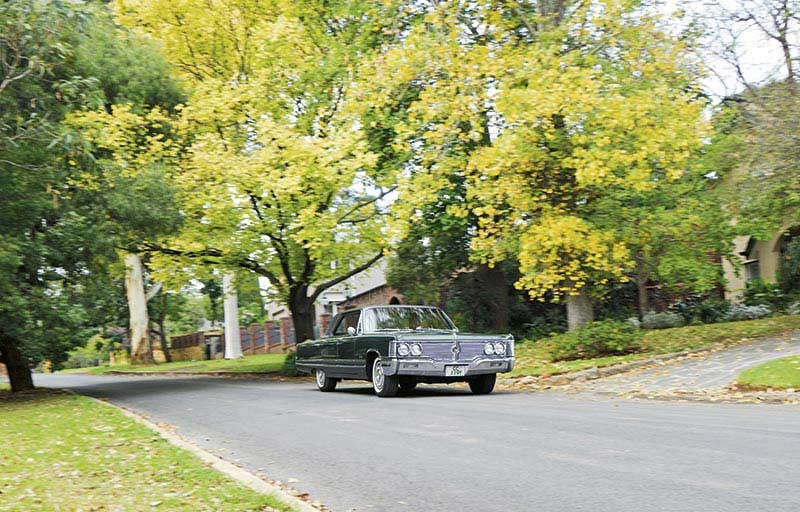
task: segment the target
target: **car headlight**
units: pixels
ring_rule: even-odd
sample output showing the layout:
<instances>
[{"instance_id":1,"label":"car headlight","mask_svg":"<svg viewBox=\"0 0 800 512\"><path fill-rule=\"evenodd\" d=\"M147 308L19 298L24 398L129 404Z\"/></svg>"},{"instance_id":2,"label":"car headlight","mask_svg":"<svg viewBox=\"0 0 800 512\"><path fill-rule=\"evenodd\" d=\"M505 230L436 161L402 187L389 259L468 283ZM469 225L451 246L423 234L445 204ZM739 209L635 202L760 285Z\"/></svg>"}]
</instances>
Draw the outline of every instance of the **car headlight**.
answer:
<instances>
[{"instance_id":1,"label":"car headlight","mask_svg":"<svg viewBox=\"0 0 800 512\"><path fill-rule=\"evenodd\" d=\"M486 343L484 346L484 353L487 355L493 355L495 351L495 346L491 343Z\"/></svg>"},{"instance_id":2,"label":"car headlight","mask_svg":"<svg viewBox=\"0 0 800 512\"><path fill-rule=\"evenodd\" d=\"M505 345L502 343L498 342L494 344L494 348L495 354L499 355L503 355L505 352Z\"/></svg>"},{"instance_id":3,"label":"car headlight","mask_svg":"<svg viewBox=\"0 0 800 512\"><path fill-rule=\"evenodd\" d=\"M406 356L410 353L410 349L409 345L405 343L402 343L397 346L397 351L398 355L402 356Z\"/></svg>"},{"instance_id":4,"label":"car headlight","mask_svg":"<svg viewBox=\"0 0 800 512\"><path fill-rule=\"evenodd\" d=\"M415 356L419 356L422 354L423 350L421 345L417 343L415 343L410 346L410 350L411 354Z\"/></svg>"}]
</instances>

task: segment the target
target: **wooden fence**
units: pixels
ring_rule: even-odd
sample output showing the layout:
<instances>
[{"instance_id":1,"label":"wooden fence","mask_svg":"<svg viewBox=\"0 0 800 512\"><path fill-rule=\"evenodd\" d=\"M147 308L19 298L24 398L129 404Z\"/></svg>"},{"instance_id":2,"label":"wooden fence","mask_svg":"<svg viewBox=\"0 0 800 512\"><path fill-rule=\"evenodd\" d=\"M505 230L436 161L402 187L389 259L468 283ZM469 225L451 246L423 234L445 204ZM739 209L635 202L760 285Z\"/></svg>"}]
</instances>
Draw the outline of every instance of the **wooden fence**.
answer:
<instances>
[{"instance_id":1,"label":"wooden fence","mask_svg":"<svg viewBox=\"0 0 800 512\"><path fill-rule=\"evenodd\" d=\"M296 345L294 329L290 319L286 317L277 322L256 323L240 328L240 336L242 351L245 355L272 353L282 353L293 351ZM224 331L204 331L171 337L171 353L173 360L210 359L223 357L225 341Z\"/></svg>"}]
</instances>

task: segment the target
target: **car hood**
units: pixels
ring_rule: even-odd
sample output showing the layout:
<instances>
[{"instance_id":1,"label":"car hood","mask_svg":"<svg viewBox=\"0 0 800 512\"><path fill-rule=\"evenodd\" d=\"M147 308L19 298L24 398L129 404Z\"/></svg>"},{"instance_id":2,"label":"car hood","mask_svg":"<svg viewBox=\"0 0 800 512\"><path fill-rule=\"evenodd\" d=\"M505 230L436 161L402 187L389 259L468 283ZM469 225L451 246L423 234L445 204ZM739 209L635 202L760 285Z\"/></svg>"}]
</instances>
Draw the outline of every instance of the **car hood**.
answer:
<instances>
[{"instance_id":1,"label":"car hood","mask_svg":"<svg viewBox=\"0 0 800 512\"><path fill-rule=\"evenodd\" d=\"M396 333L395 336L398 341L402 341L409 342L414 341L437 342L452 343L454 338L453 334L449 333L425 331L419 332L406 332ZM481 342L514 339L509 335L464 333L458 332L455 337L461 342Z\"/></svg>"}]
</instances>

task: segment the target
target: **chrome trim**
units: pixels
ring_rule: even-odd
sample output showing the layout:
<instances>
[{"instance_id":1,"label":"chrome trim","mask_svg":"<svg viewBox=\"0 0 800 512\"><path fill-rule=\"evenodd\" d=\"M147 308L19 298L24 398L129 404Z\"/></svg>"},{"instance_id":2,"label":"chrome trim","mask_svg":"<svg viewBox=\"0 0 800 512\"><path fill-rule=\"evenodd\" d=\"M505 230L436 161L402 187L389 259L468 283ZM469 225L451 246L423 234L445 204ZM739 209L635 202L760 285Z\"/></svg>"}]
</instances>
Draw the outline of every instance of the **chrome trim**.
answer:
<instances>
[{"instance_id":1,"label":"chrome trim","mask_svg":"<svg viewBox=\"0 0 800 512\"><path fill-rule=\"evenodd\" d=\"M476 357L471 360L443 361L434 361L428 358L386 358L381 361L384 368L384 374L388 376L399 375L435 376L444 377L445 366L460 365L468 366L466 376L493 373L502 373L512 371L515 361L513 357L496 358L486 358ZM417 365L413 368L404 368L404 365Z\"/></svg>"}]
</instances>

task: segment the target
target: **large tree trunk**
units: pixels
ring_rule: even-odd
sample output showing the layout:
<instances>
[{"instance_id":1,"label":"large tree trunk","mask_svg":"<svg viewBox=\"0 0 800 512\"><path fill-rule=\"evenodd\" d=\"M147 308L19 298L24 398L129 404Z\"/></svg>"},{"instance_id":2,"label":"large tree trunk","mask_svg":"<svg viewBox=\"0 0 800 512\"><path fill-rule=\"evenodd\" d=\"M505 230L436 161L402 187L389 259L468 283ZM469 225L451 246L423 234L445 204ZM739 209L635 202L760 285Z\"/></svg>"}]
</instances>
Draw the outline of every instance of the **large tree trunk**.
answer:
<instances>
[{"instance_id":1,"label":"large tree trunk","mask_svg":"<svg viewBox=\"0 0 800 512\"><path fill-rule=\"evenodd\" d=\"M593 303L586 287L577 291L575 295L570 294L567 298L567 314L568 328L570 331L582 326L594 320L594 314Z\"/></svg>"},{"instance_id":2,"label":"large tree trunk","mask_svg":"<svg viewBox=\"0 0 800 512\"><path fill-rule=\"evenodd\" d=\"M154 364L151 342L149 332L149 320L147 308L147 300L144 288L144 272L142 260L138 254L130 253L125 256L126 274L125 284L130 315L130 328L131 360L132 364Z\"/></svg>"},{"instance_id":3,"label":"large tree trunk","mask_svg":"<svg viewBox=\"0 0 800 512\"><path fill-rule=\"evenodd\" d=\"M293 324L295 332L295 339L297 343L314 338L315 311L314 300L307 296L307 286L300 285L290 290L289 310L291 311Z\"/></svg>"},{"instance_id":4,"label":"large tree trunk","mask_svg":"<svg viewBox=\"0 0 800 512\"><path fill-rule=\"evenodd\" d=\"M13 341L8 339L2 339L0 342L0 362L5 363L12 392L16 392L34 389L31 371L27 360L18 349Z\"/></svg>"},{"instance_id":5,"label":"large tree trunk","mask_svg":"<svg viewBox=\"0 0 800 512\"><path fill-rule=\"evenodd\" d=\"M238 300L236 288L234 282L235 278L235 274L224 274L223 279L224 313L225 333L225 340L224 359L237 359L243 357L241 346L240 331L238 316Z\"/></svg>"}]
</instances>

